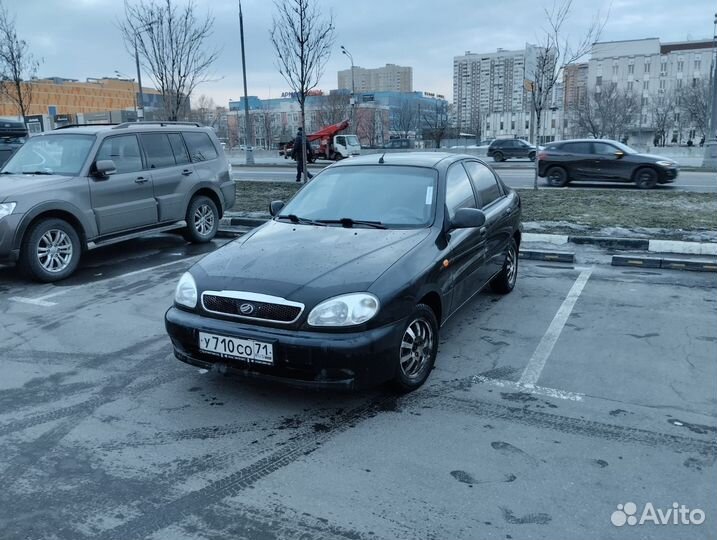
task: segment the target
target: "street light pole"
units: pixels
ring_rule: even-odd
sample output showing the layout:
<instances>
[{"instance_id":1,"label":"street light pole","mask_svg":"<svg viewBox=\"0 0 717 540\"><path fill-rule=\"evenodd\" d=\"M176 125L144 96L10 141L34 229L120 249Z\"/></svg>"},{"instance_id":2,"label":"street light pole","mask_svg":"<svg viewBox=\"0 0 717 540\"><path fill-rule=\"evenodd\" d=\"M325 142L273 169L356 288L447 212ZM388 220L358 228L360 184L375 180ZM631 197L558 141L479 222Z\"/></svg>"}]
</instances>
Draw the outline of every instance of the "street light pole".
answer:
<instances>
[{"instance_id":1,"label":"street light pole","mask_svg":"<svg viewBox=\"0 0 717 540\"><path fill-rule=\"evenodd\" d=\"M150 28L156 21L150 21L150 22L134 31L134 48L138 85L138 103L136 108L137 116L137 122L144 120L144 110L143 93L141 77L141 73L137 42L138 36L141 32Z\"/></svg>"},{"instance_id":2,"label":"street light pole","mask_svg":"<svg viewBox=\"0 0 717 540\"><path fill-rule=\"evenodd\" d=\"M341 50L343 54L347 56L350 60L351 66L351 82L352 86L351 93L351 99L350 103L351 107L351 124L353 129L355 130L355 92L354 64L353 57L345 47L341 45Z\"/></svg>"},{"instance_id":3,"label":"street light pole","mask_svg":"<svg viewBox=\"0 0 717 540\"><path fill-rule=\"evenodd\" d=\"M715 13L713 39L711 74L711 113L708 125L708 139L705 144L705 150L703 162L703 167L713 169L717 168L717 58L714 57L717 52L717 13Z\"/></svg>"},{"instance_id":4,"label":"street light pole","mask_svg":"<svg viewBox=\"0 0 717 540\"><path fill-rule=\"evenodd\" d=\"M250 123L248 97L246 71L245 52L244 37L243 16L241 0L239 0L239 11L240 33L242 67L243 79L244 101L245 123L245 147L246 165L254 165L253 148L253 137L250 143Z\"/></svg>"}]
</instances>

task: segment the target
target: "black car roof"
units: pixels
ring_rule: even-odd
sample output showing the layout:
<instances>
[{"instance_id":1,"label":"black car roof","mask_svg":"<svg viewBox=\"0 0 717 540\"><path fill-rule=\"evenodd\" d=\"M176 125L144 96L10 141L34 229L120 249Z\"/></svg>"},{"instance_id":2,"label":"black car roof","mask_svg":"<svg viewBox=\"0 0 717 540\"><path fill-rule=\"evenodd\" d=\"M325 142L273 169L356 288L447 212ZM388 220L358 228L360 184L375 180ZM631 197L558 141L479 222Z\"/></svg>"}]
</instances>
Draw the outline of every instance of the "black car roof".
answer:
<instances>
[{"instance_id":1,"label":"black car roof","mask_svg":"<svg viewBox=\"0 0 717 540\"><path fill-rule=\"evenodd\" d=\"M558 145L562 145L568 143L580 143L585 142L589 143L596 142L617 143L617 141L609 139L602 139L585 138L581 139L573 139L557 141L545 144L547 146Z\"/></svg>"},{"instance_id":2,"label":"black car roof","mask_svg":"<svg viewBox=\"0 0 717 540\"><path fill-rule=\"evenodd\" d=\"M474 158L474 156L449 153L445 152L380 152L376 153L350 157L333 165L332 167L358 165L370 165L379 164L379 160L383 157L383 164L431 167L435 167L441 162L445 160L455 161L465 158Z\"/></svg>"}]
</instances>

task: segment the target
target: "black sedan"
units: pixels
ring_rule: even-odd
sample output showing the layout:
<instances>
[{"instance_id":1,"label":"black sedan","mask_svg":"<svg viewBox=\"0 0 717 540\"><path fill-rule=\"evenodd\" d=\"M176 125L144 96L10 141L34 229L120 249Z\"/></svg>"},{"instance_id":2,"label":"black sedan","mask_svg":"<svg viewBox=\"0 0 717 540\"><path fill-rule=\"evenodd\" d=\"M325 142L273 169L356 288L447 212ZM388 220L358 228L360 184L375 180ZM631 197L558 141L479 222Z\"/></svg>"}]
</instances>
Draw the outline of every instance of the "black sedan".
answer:
<instances>
[{"instance_id":1,"label":"black sedan","mask_svg":"<svg viewBox=\"0 0 717 540\"><path fill-rule=\"evenodd\" d=\"M547 178L549 184L556 187L562 187L575 180L622 182L634 182L639 188L648 189L660 184L674 182L678 175L679 169L677 163L668 158L640 153L626 145L612 140L603 140L585 139L583 140L570 140L551 143L538 153L539 165L539 176Z\"/></svg>"},{"instance_id":2,"label":"black sedan","mask_svg":"<svg viewBox=\"0 0 717 540\"><path fill-rule=\"evenodd\" d=\"M410 391L422 385L432 369L437 353L439 328L488 283L498 293L509 293L516 284L520 238L521 205L519 195L504 185L487 165L473 157L436 153L407 153L363 156L340 162L323 170L285 205L277 200L270 205L272 220L200 260L178 281L174 305L166 314L166 326L178 359L193 365L311 386L355 388L391 381L399 391Z\"/></svg>"}]
</instances>

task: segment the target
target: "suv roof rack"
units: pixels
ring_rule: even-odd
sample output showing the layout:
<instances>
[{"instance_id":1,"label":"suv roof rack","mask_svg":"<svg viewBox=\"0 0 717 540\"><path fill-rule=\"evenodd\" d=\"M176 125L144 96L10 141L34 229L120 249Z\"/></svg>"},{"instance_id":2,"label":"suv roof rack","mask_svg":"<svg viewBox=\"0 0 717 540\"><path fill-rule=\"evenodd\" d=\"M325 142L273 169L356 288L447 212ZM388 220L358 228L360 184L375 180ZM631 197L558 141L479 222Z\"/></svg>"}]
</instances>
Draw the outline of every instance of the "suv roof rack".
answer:
<instances>
[{"instance_id":1,"label":"suv roof rack","mask_svg":"<svg viewBox=\"0 0 717 540\"><path fill-rule=\"evenodd\" d=\"M117 129L126 128L131 126L142 125L150 125L169 126L184 125L196 127L203 127L198 122L178 121L141 121L139 122L125 122L115 125L113 129Z\"/></svg>"},{"instance_id":2,"label":"suv roof rack","mask_svg":"<svg viewBox=\"0 0 717 540\"><path fill-rule=\"evenodd\" d=\"M116 126L118 123L87 123L83 124L70 124L56 127L52 130L59 130L69 128L81 127L102 126Z\"/></svg>"}]
</instances>

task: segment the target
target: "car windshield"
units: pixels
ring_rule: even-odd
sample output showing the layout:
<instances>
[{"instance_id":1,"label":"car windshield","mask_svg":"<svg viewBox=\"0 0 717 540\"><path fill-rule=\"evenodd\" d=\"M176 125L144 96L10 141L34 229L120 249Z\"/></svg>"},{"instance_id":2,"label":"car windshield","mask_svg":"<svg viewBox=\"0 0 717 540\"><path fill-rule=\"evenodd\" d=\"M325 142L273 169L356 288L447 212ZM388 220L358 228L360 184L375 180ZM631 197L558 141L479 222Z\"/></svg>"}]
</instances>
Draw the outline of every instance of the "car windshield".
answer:
<instances>
[{"instance_id":1,"label":"car windshield","mask_svg":"<svg viewBox=\"0 0 717 540\"><path fill-rule=\"evenodd\" d=\"M615 141L611 141L611 143L622 151L627 154L634 154L638 153L637 151L626 145L622 143Z\"/></svg>"},{"instance_id":2,"label":"car windshield","mask_svg":"<svg viewBox=\"0 0 717 540\"><path fill-rule=\"evenodd\" d=\"M356 135L348 135L347 137L346 135L347 144L350 145L355 146L359 146L360 144L358 139Z\"/></svg>"},{"instance_id":3,"label":"car windshield","mask_svg":"<svg viewBox=\"0 0 717 540\"><path fill-rule=\"evenodd\" d=\"M17 151L2 168L2 173L9 174L42 174L77 175L84 164L95 139L93 135L65 134L53 134L49 135L32 137L21 147Z\"/></svg>"},{"instance_id":4,"label":"car windshield","mask_svg":"<svg viewBox=\"0 0 717 540\"><path fill-rule=\"evenodd\" d=\"M318 175L283 208L279 217L292 215L306 220L321 221L332 221L345 220L377 222L388 228L416 228L428 226L433 220L436 196L437 170L413 166L371 165L367 166L346 166L329 169Z\"/></svg>"}]
</instances>

